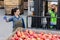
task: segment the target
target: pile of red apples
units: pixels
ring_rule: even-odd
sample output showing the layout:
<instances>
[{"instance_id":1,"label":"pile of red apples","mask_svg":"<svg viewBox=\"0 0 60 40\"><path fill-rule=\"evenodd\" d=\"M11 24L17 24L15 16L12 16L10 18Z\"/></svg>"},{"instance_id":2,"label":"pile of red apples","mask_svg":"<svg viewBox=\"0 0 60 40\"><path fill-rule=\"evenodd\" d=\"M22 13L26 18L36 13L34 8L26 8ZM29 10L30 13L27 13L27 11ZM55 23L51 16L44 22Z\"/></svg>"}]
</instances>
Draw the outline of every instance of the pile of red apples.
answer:
<instances>
[{"instance_id":1,"label":"pile of red apples","mask_svg":"<svg viewBox=\"0 0 60 40\"><path fill-rule=\"evenodd\" d=\"M10 39L11 40L60 40L60 35L56 34L49 33L45 33L43 32L37 33L31 30L21 31L18 30Z\"/></svg>"}]
</instances>

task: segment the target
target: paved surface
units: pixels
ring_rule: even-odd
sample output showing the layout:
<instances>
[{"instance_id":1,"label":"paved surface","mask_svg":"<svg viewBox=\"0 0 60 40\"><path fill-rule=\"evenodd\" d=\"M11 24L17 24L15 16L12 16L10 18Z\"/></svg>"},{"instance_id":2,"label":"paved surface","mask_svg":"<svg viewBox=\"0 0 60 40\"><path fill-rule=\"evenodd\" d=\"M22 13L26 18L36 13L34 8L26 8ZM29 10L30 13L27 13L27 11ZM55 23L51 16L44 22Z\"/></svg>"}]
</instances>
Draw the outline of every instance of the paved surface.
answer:
<instances>
[{"instance_id":1,"label":"paved surface","mask_svg":"<svg viewBox=\"0 0 60 40\"><path fill-rule=\"evenodd\" d=\"M11 35L12 29L12 22L8 22L10 23L5 22L5 19L4 21L3 17L5 13L5 10L1 9L0 10L0 40L5 40L9 35L10 33Z\"/></svg>"}]
</instances>

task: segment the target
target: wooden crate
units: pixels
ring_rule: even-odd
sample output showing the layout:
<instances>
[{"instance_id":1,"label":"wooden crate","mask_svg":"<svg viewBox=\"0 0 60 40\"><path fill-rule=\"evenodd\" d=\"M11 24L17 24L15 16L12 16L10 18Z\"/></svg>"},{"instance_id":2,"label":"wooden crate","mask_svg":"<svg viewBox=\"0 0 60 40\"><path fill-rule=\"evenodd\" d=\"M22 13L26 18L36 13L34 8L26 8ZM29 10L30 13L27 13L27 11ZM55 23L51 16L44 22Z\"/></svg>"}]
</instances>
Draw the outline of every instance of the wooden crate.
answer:
<instances>
[{"instance_id":1,"label":"wooden crate","mask_svg":"<svg viewBox=\"0 0 60 40\"><path fill-rule=\"evenodd\" d=\"M16 7L20 8L22 14L24 12L24 8L23 3L24 5L24 0L4 0L4 2L5 14L9 15L10 13L11 15L11 9Z\"/></svg>"},{"instance_id":2,"label":"wooden crate","mask_svg":"<svg viewBox=\"0 0 60 40\"><path fill-rule=\"evenodd\" d=\"M4 1L0 1L0 7L4 7Z\"/></svg>"},{"instance_id":3,"label":"wooden crate","mask_svg":"<svg viewBox=\"0 0 60 40\"><path fill-rule=\"evenodd\" d=\"M5 14L7 15L11 15L11 9L16 8L16 7L19 8L21 12L19 13L24 13L24 9L23 5L19 6L20 5L6 5L4 6L5 10Z\"/></svg>"},{"instance_id":4,"label":"wooden crate","mask_svg":"<svg viewBox=\"0 0 60 40\"><path fill-rule=\"evenodd\" d=\"M16 32L16 31L20 30L18 31L22 31L24 29L22 27L18 27L13 33L12 31L12 35L11 33L9 37L8 36L6 40L10 40L10 39Z\"/></svg>"},{"instance_id":5,"label":"wooden crate","mask_svg":"<svg viewBox=\"0 0 60 40\"><path fill-rule=\"evenodd\" d=\"M22 0L4 0L4 5L19 5L19 2Z\"/></svg>"},{"instance_id":6,"label":"wooden crate","mask_svg":"<svg viewBox=\"0 0 60 40\"><path fill-rule=\"evenodd\" d=\"M20 5L24 3L24 0L4 0L4 5Z\"/></svg>"},{"instance_id":7,"label":"wooden crate","mask_svg":"<svg viewBox=\"0 0 60 40\"><path fill-rule=\"evenodd\" d=\"M28 9L28 2L24 2L24 9Z\"/></svg>"},{"instance_id":8,"label":"wooden crate","mask_svg":"<svg viewBox=\"0 0 60 40\"><path fill-rule=\"evenodd\" d=\"M18 7L17 5L12 5L14 6L8 5L3 6L5 7L5 14L10 15L11 13L11 9Z\"/></svg>"}]
</instances>

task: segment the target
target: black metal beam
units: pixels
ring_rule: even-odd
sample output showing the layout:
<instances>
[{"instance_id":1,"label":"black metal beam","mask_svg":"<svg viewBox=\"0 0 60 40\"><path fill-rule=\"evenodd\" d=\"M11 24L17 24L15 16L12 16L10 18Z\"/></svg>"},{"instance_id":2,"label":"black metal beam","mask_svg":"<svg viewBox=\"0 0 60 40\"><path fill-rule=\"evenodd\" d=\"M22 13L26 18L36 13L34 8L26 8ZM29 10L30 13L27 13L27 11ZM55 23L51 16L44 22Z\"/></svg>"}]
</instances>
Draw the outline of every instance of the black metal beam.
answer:
<instances>
[{"instance_id":1,"label":"black metal beam","mask_svg":"<svg viewBox=\"0 0 60 40\"><path fill-rule=\"evenodd\" d=\"M41 15L43 12L43 0L34 0L34 15L37 16L41 16ZM32 17L32 27L37 28L41 28L41 18L39 17Z\"/></svg>"}]
</instances>

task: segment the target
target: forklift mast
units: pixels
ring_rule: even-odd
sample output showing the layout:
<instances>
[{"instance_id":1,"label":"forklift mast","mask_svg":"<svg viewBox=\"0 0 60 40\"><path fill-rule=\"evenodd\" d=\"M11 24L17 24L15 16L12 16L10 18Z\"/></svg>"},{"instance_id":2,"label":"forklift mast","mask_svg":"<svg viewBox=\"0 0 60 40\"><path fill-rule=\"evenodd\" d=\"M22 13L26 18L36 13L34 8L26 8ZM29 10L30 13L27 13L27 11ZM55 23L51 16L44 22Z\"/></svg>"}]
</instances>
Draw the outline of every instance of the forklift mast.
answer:
<instances>
[{"instance_id":1,"label":"forklift mast","mask_svg":"<svg viewBox=\"0 0 60 40\"><path fill-rule=\"evenodd\" d=\"M34 16L41 16L43 12L43 0L33 0L34 2ZM32 17L32 27L35 28L41 28L41 18L39 17Z\"/></svg>"},{"instance_id":2,"label":"forklift mast","mask_svg":"<svg viewBox=\"0 0 60 40\"><path fill-rule=\"evenodd\" d=\"M59 18L57 20L57 29L59 29L60 31L60 0L58 0L58 10L57 14Z\"/></svg>"},{"instance_id":3,"label":"forklift mast","mask_svg":"<svg viewBox=\"0 0 60 40\"><path fill-rule=\"evenodd\" d=\"M60 27L60 0L39 0L34 0L34 15L37 16L42 16L43 10L43 1L45 2L45 10L44 8L45 12L44 11L45 14L43 15L48 16L46 15L48 11L48 2L58 2L58 10L57 14L59 18L57 20L57 24L56 28L59 29L60 29L59 25ZM32 27L39 28L43 27L41 25L41 17L32 17ZM50 20L51 19L47 18L47 27L50 26Z\"/></svg>"}]
</instances>

